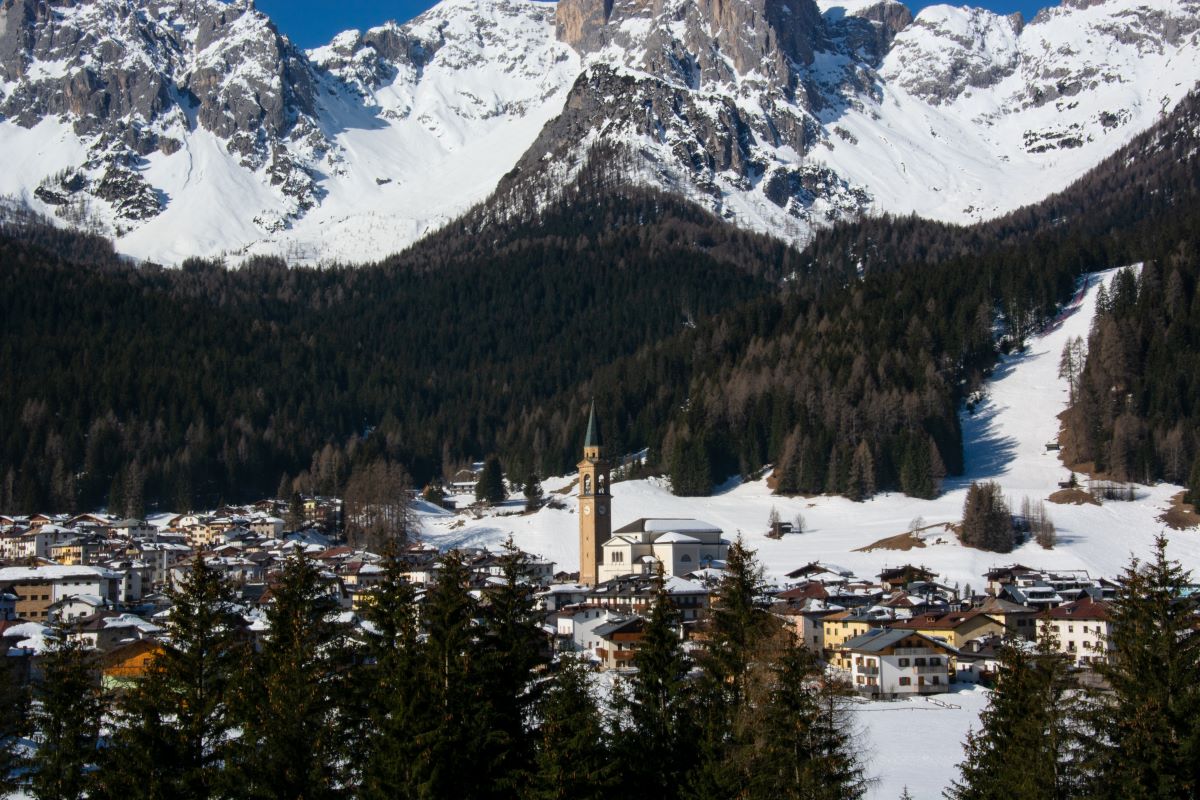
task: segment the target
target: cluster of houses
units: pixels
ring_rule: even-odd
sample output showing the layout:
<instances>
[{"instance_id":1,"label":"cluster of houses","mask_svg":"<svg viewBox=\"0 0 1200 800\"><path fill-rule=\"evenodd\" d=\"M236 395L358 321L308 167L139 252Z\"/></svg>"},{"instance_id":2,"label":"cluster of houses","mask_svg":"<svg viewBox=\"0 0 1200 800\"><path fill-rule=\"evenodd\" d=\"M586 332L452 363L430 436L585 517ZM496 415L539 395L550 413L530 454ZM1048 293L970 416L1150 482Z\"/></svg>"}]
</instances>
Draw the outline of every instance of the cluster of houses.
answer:
<instances>
[{"instance_id":1,"label":"cluster of houses","mask_svg":"<svg viewBox=\"0 0 1200 800\"><path fill-rule=\"evenodd\" d=\"M169 587L179 584L195 558L203 558L234 585L248 633L264 633L273 577L292 553L301 552L316 560L348 623L354 624L384 576L381 555L352 547L312 526L286 532L282 508L269 501L254 506L221 508L207 514L163 515L146 520L117 519L103 515L0 517L0 649L29 663L27 675L56 623L69 623L70 633L99 651L106 677L117 682L139 674L159 646L170 607ZM909 565L887 569L865 580L838 566L813 562L790 572L761 596L761 605L793 629L796 637L867 696L885 697L946 692L955 683L988 680L997 668L997 649L1006 636L1032 642L1049 629L1061 650L1083 669L1107 658L1111 650L1109 606L1117 585L1079 571L1043 571L1015 564L987 572L981 595L946 585L930 569ZM555 573L553 563L525 553L522 560L524 579L537 593L549 649L586 653L602 669L628 669L642 639L659 572L680 620L680 635L687 648L703 648L705 619L716 598L730 543L716 526L694 519L640 519L614 531L597 544L596 578L581 582L579 574ZM416 543L403 552L407 580L417 588L418 603L438 578L439 551ZM482 598L503 583L501 557L484 549L465 552L472 590Z\"/></svg>"},{"instance_id":2,"label":"cluster of houses","mask_svg":"<svg viewBox=\"0 0 1200 800\"><path fill-rule=\"evenodd\" d=\"M955 683L989 681L998 669L999 649L1005 638L1032 643L1049 630L1060 651L1082 670L1107 659L1112 651L1109 606L1117 587L1113 582L1089 577L1084 571L1050 572L1017 565L989 570L983 594L973 594L939 582L932 570L912 565L885 569L872 579L860 579L844 568L815 562L789 572L780 585L766 589L760 603L792 628L796 638L865 695L883 698L947 692ZM628 667L640 643L656 582L645 569L590 585L572 583L549 586L540 595L558 650L587 653L603 670ZM703 569L687 572L677 569L679 562L663 557L664 586L681 618L680 633L688 649L704 647L704 618L716 599L724 561L708 558ZM692 532L711 528L691 519L674 526ZM643 528L670 527L665 520Z\"/></svg>"}]
</instances>

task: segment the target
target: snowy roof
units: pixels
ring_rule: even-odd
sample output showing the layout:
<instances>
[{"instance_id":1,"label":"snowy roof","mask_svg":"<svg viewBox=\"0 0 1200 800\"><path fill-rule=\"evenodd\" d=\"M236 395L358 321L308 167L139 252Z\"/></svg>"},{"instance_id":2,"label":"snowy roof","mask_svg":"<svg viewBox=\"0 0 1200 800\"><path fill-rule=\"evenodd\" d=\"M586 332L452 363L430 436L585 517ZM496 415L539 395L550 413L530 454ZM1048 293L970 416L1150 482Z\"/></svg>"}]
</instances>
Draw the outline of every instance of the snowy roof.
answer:
<instances>
[{"instance_id":1,"label":"snowy roof","mask_svg":"<svg viewBox=\"0 0 1200 800\"><path fill-rule=\"evenodd\" d=\"M643 530L647 532L720 532L720 528L709 523L694 519L645 519Z\"/></svg>"},{"instance_id":2,"label":"snowy roof","mask_svg":"<svg viewBox=\"0 0 1200 800\"><path fill-rule=\"evenodd\" d=\"M0 568L0 583L33 580L60 580L69 578L98 579L120 577L111 571L89 566L73 566L50 565L35 567L14 567Z\"/></svg>"},{"instance_id":3,"label":"snowy roof","mask_svg":"<svg viewBox=\"0 0 1200 800\"><path fill-rule=\"evenodd\" d=\"M655 544L699 544L699 539L682 533L674 532L670 532L657 537L654 541Z\"/></svg>"}]
</instances>

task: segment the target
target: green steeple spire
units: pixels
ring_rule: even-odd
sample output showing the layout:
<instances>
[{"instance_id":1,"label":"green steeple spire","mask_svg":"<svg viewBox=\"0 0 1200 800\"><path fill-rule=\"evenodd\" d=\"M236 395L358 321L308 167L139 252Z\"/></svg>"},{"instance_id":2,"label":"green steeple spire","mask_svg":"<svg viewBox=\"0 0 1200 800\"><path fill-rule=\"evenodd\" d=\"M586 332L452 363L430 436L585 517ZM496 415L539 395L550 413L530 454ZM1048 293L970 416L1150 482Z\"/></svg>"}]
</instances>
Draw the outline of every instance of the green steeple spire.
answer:
<instances>
[{"instance_id":1,"label":"green steeple spire","mask_svg":"<svg viewBox=\"0 0 1200 800\"><path fill-rule=\"evenodd\" d=\"M596 420L595 409L595 402L593 398L591 405L587 430L585 438L584 447L601 447L601 442L600 431Z\"/></svg>"}]
</instances>

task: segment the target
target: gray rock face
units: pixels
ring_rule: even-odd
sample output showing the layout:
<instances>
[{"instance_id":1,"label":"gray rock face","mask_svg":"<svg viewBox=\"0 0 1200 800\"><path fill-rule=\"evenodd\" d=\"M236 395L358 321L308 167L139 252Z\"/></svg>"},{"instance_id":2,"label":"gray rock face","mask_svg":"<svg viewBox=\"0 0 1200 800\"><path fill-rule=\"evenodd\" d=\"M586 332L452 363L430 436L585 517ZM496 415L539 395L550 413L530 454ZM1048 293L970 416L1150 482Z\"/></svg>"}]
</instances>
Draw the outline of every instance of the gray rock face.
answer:
<instances>
[{"instance_id":1,"label":"gray rock face","mask_svg":"<svg viewBox=\"0 0 1200 800\"><path fill-rule=\"evenodd\" d=\"M157 150L170 154L180 148L180 134L197 126L216 134L249 169L272 168L271 177L296 197L299 211L312 202L313 182L299 162L286 154L291 138L316 132L313 69L306 59L246 0L228 5L217 0L133 3L122 0L4 0L0 5L0 81L13 87L0 100L0 116L29 128L48 116L69 121L77 134L91 141L91 155L70 194L85 193L109 203L120 218L140 221L161 211L161 201L141 176L141 158ZM60 196L58 190L42 186L42 197Z\"/></svg>"}]
</instances>

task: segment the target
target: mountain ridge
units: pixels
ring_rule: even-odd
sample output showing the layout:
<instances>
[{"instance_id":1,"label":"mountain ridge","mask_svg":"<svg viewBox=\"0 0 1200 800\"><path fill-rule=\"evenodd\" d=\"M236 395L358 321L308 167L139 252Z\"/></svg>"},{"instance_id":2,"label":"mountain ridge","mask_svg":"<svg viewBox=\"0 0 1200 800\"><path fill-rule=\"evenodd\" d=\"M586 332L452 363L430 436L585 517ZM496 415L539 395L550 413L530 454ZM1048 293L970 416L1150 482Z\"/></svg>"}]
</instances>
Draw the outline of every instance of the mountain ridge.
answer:
<instances>
[{"instance_id":1,"label":"mountain ridge","mask_svg":"<svg viewBox=\"0 0 1200 800\"><path fill-rule=\"evenodd\" d=\"M371 261L401 249L486 199L509 177L539 174L564 185L597 143L636 153L633 179L692 200L740 226L800 243L833 221L889 211L963 223L993 218L1062 188L1170 110L1200 77L1200 1L1172 0L1151 8L1132 0L1062 4L1030 20L947 6L926 8L915 16L895 0L621 0L562 0L557 5L526 0L446 0L408 23L344 32L324 47L300 52L250 2L6 1L0 8L0 141L13 161L0 192L69 224L111 234L124 254L175 264L187 257L281 255L296 263Z\"/></svg>"}]
</instances>

